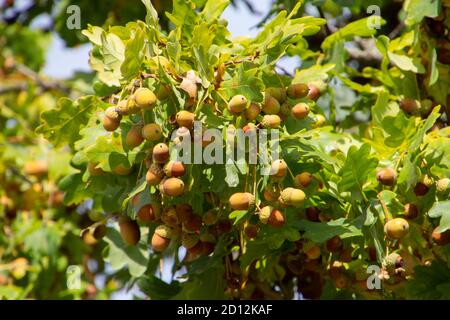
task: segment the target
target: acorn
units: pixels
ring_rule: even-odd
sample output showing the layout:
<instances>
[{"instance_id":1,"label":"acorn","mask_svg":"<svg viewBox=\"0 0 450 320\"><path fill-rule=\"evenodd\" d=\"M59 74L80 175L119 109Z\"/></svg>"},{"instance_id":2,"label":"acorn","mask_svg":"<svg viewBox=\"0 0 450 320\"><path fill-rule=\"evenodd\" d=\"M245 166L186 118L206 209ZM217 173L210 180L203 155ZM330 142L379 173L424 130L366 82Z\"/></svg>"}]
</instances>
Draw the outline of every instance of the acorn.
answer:
<instances>
[{"instance_id":1,"label":"acorn","mask_svg":"<svg viewBox=\"0 0 450 320\"><path fill-rule=\"evenodd\" d=\"M443 192L447 190L450 184L450 179L448 178L443 178L436 181L436 188L437 192Z\"/></svg>"},{"instance_id":2,"label":"acorn","mask_svg":"<svg viewBox=\"0 0 450 320\"><path fill-rule=\"evenodd\" d=\"M151 244L153 251L157 252L161 252L165 250L169 246L171 237L172 237L172 229L169 227L165 225L159 225L155 230L151 240Z\"/></svg>"},{"instance_id":3,"label":"acorn","mask_svg":"<svg viewBox=\"0 0 450 320\"><path fill-rule=\"evenodd\" d=\"M160 214L156 212L160 210L161 209L157 206L152 204L148 204L143 206L139 209L137 216L140 220L147 222L156 220Z\"/></svg>"},{"instance_id":4,"label":"acorn","mask_svg":"<svg viewBox=\"0 0 450 320\"><path fill-rule=\"evenodd\" d=\"M267 224L272 226L276 228L281 227L285 224L285 217L283 213L279 210L275 209L273 210L272 210L268 218Z\"/></svg>"},{"instance_id":5,"label":"acorn","mask_svg":"<svg viewBox=\"0 0 450 320\"><path fill-rule=\"evenodd\" d=\"M153 186L154 186L160 183L162 180L164 176L164 173L162 169L156 164L151 164L151 165L146 174L146 181L148 185Z\"/></svg>"},{"instance_id":6,"label":"acorn","mask_svg":"<svg viewBox=\"0 0 450 320\"><path fill-rule=\"evenodd\" d=\"M175 227L179 226L180 222L175 206L169 206L164 209L162 214L161 219L165 224L171 227Z\"/></svg>"},{"instance_id":7,"label":"acorn","mask_svg":"<svg viewBox=\"0 0 450 320\"><path fill-rule=\"evenodd\" d=\"M244 114L247 120L252 121L256 119L260 113L261 112L261 108L258 104L254 103L250 103L250 105L245 109Z\"/></svg>"},{"instance_id":8,"label":"acorn","mask_svg":"<svg viewBox=\"0 0 450 320\"><path fill-rule=\"evenodd\" d=\"M178 178L169 178L164 180L160 183L160 191L163 195L172 197L176 197L182 195L184 191L184 181Z\"/></svg>"},{"instance_id":9,"label":"acorn","mask_svg":"<svg viewBox=\"0 0 450 320\"><path fill-rule=\"evenodd\" d=\"M119 223L120 233L123 240L123 241L129 245L136 245L139 241L141 236L139 226L136 221L132 220L127 216L120 216L118 221Z\"/></svg>"},{"instance_id":10,"label":"acorn","mask_svg":"<svg viewBox=\"0 0 450 320\"><path fill-rule=\"evenodd\" d=\"M185 168L184 164L180 161L169 161L164 167L164 172L167 177L179 177L184 175L185 173Z\"/></svg>"},{"instance_id":11,"label":"acorn","mask_svg":"<svg viewBox=\"0 0 450 320\"><path fill-rule=\"evenodd\" d=\"M202 254L206 256L207 256L214 252L215 248L215 244L211 242L205 241L201 241L202 249Z\"/></svg>"},{"instance_id":12,"label":"acorn","mask_svg":"<svg viewBox=\"0 0 450 320\"><path fill-rule=\"evenodd\" d=\"M105 224L103 223L99 223L101 224L96 225L93 230L92 234L95 239L98 240L102 239L106 234L107 230L107 228Z\"/></svg>"},{"instance_id":13,"label":"acorn","mask_svg":"<svg viewBox=\"0 0 450 320\"><path fill-rule=\"evenodd\" d=\"M308 91L307 98L312 99L310 100L316 101L320 96L320 89L316 86L313 84L309 84L307 85L309 90Z\"/></svg>"},{"instance_id":14,"label":"acorn","mask_svg":"<svg viewBox=\"0 0 450 320\"><path fill-rule=\"evenodd\" d=\"M255 202L255 198L252 193L245 192L247 193L236 193L232 195L229 199L230 207L235 210L247 210L254 206Z\"/></svg>"},{"instance_id":15,"label":"acorn","mask_svg":"<svg viewBox=\"0 0 450 320\"><path fill-rule=\"evenodd\" d=\"M419 211L416 205L411 203L409 203L404 206L404 215L406 219L410 220L414 219L418 217Z\"/></svg>"},{"instance_id":16,"label":"acorn","mask_svg":"<svg viewBox=\"0 0 450 320\"><path fill-rule=\"evenodd\" d=\"M279 127L281 123L281 118L277 115L264 115L264 116L261 122L264 128L270 128L274 129Z\"/></svg>"},{"instance_id":17,"label":"acorn","mask_svg":"<svg viewBox=\"0 0 450 320\"><path fill-rule=\"evenodd\" d=\"M400 108L407 113L412 113L417 111L418 110L418 106L416 100L409 98L405 98L400 101Z\"/></svg>"},{"instance_id":18,"label":"acorn","mask_svg":"<svg viewBox=\"0 0 450 320\"><path fill-rule=\"evenodd\" d=\"M311 173L307 172L302 172L294 177L294 182L295 186L299 187L303 187L306 188L311 184L313 180L313 176Z\"/></svg>"},{"instance_id":19,"label":"acorn","mask_svg":"<svg viewBox=\"0 0 450 320\"><path fill-rule=\"evenodd\" d=\"M160 84L156 93L157 99L161 101L167 99L170 95L172 91L171 86L166 84Z\"/></svg>"},{"instance_id":20,"label":"acorn","mask_svg":"<svg viewBox=\"0 0 450 320\"><path fill-rule=\"evenodd\" d=\"M293 99L297 99L305 97L308 95L309 91L308 85L307 85L303 83L296 83L298 84L293 84L289 85L287 89L287 96Z\"/></svg>"},{"instance_id":21,"label":"acorn","mask_svg":"<svg viewBox=\"0 0 450 320\"><path fill-rule=\"evenodd\" d=\"M169 148L166 144L162 143L158 143L160 144L155 145L153 149L152 156L154 162L159 163L165 163L169 160L170 156L170 153Z\"/></svg>"},{"instance_id":22,"label":"acorn","mask_svg":"<svg viewBox=\"0 0 450 320\"><path fill-rule=\"evenodd\" d=\"M43 175L47 174L48 170L48 164L46 160L33 160L25 163L24 170L25 174L34 176L39 177L43 176Z\"/></svg>"},{"instance_id":23,"label":"acorn","mask_svg":"<svg viewBox=\"0 0 450 320\"><path fill-rule=\"evenodd\" d=\"M258 226L254 224L249 224L244 228L244 232L247 238L252 239L256 238L259 230Z\"/></svg>"},{"instance_id":24,"label":"acorn","mask_svg":"<svg viewBox=\"0 0 450 320\"><path fill-rule=\"evenodd\" d=\"M144 139L153 142L159 141L162 137L162 130L160 126L158 124L154 123L149 123L151 124L146 124L142 129L141 133Z\"/></svg>"},{"instance_id":25,"label":"acorn","mask_svg":"<svg viewBox=\"0 0 450 320\"><path fill-rule=\"evenodd\" d=\"M144 138L141 133L141 127L139 126L133 126L128 132L126 136L125 142L128 148L131 150L140 145L144 140Z\"/></svg>"},{"instance_id":26,"label":"acorn","mask_svg":"<svg viewBox=\"0 0 450 320\"><path fill-rule=\"evenodd\" d=\"M423 196L428 192L429 188L428 186L421 182L419 182L415 185L414 189L414 193L417 195L415 196Z\"/></svg>"},{"instance_id":27,"label":"acorn","mask_svg":"<svg viewBox=\"0 0 450 320\"><path fill-rule=\"evenodd\" d=\"M87 168L88 171L91 176L99 176L104 174L104 172L101 168L97 168L97 166L98 164L89 162L91 163L88 163Z\"/></svg>"},{"instance_id":28,"label":"acorn","mask_svg":"<svg viewBox=\"0 0 450 320\"><path fill-rule=\"evenodd\" d=\"M218 214L217 210L213 209L209 210L204 214L202 218L203 222L206 225L211 226L209 225L213 225L217 222L218 216Z\"/></svg>"},{"instance_id":29,"label":"acorn","mask_svg":"<svg viewBox=\"0 0 450 320\"><path fill-rule=\"evenodd\" d=\"M280 197L283 203L287 205L297 206L303 203L305 199L305 194L302 190L289 187L288 187L281 192Z\"/></svg>"},{"instance_id":30,"label":"acorn","mask_svg":"<svg viewBox=\"0 0 450 320\"><path fill-rule=\"evenodd\" d=\"M291 110L291 113L294 118L298 120L305 119L308 115L310 111L310 109L308 105L306 103L300 102L301 103L297 103Z\"/></svg>"},{"instance_id":31,"label":"acorn","mask_svg":"<svg viewBox=\"0 0 450 320\"><path fill-rule=\"evenodd\" d=\"M176 212L181 222L184 222L190 220L193 215L193 209L191 205L187 203L182 203L184 204L178 204L175 206Z\"/></svg>"},{"instance_id":32,"label":"acorn","mask_svg":"<svg viewBox=\"0 0 450 320\"><path fill-rule=\"evenodd\" d=\"M183 246L187 249L191 249L192 248L200 242L199 238L196 234L190 233L183 233L182 235L181 242Z\"/></svg>"},{"instance_id":33,"label":"acorn","mask_svg":"<svg viewBox=\"0 0 450 320\"><path fill-rule=\"evenodd\" d=\"M188 233L199 233L202 226L202 219L197 215L192 215L188 220L183 222L183 231L187 232Z\"/></svg>"},{"instance_id":34,"label":"acorn","mask_svg":"<svg viewBox=\"0 0 450 320\"><path fill-rule=\"evenodd\" d=\"M134 100L136 104L139 108L145 109L149 109L153 108L156 104L157 100L156 95L150 89L146 88L140 88L135 91L134 96Z\"/></svg>"},{"instance_id":35,"label":"acorn","mask_svg":"<svg viewBox=\"0 0 450 320\"><path fill-rule=\"evenodd\" d=\"M276 99L269 94L265 92L265 96L264 101L262 107L262 111L266 114L278 114L278 113L280 110L280 104L277 99Z\"/></svg>"},{"instance_id":36,"label":"acorn","mask_svg":"<svg viewBox=\"0 0 450 320\"><path fill-rule=\"evenodd\" d=\"M131 173L132 169L131 167L128 167L121 163L120 164L113 168L112 171L113 174L123 176L129 175Z\"/></svg>"},{"instance_id":37,"label":"acorn","mask_svg":"<svg viewBox=\"0 0 450 320\"><path fill-rule=\"evenodd\" d=\"M320 246L317 245L312 242L306 242L303 248L302 249L303 251L306 255L309 260L314 260L318 259L321 255L321 250Z\"/></svg>"},{"instance_id":38,"label":"acorn","mask_svg":"<svg viewBox=\"0 0 450 320\"><path fill-rule=\"evenodd\" d=\"M310 221L315 222L320 222L319 215L321 212L321 210L319 208L315 207L307 207L305 211L307 219Z\"/></svg>"},{"instance_id":39,"label":"acorn","mask_svg":"<svg viewBox=\"0 0 450 320\"><path fill-rule=\"evenodd\" d=\"M174 131L174 132L172 135L172 139L175 145L179 145L180 144L186 139L188 140L185 140L191 142L191 135L189 129L185 127L181 127Z\"/></svg>"},{"instance_id":40,"label":"acorn","mask_svg":"<svg viewBox=\"0 0 450 320\"><path fill-rule=\"evenodd\" d=\"M230 112L234 114L238 114L244 111L247 105L247 101L248 102L246 97L242 95L236 95L232 97L228 104L228 108Z\"/></svg>"},{"instance_id":41,"label":"acorn","mask_svg":"<svg viewBox=\"0 0 450 320\"><path fill-rule=\"evenodd\" d=\"M383 168L378 171L376 175L378 181L383 184L386 185L391 186L395 183L397 176L396 172L391 168Z\"/></svg>"},{"instance_id":42,"label":"acorn","mask_svg":"<svg viewBox=\"0 0 450 320\"><path fill-rule=\"evenodd\" d=\"M387 236L392 239L400 239L404 237L409 231L409 224L406 219L400 218L395 218L386 222L384 226L384 231Z\"/></svg>"},{"instance_id":43,"label":"acorn","mask_svg":"<svg viewBox=\"0 0 450 320\"><path fill-rule=\"evenodd\" d=\"M176 115L176 120L179 126L182 127L187 127L185 128L191 129L193 128L195 119L195 115L194 114L190 112L185 110L180 110Z\"/></svg>"},{"instance_id":44,"label":"acorn","mask_svg":"<svg viewBox=\"0 0 450 320\"><path fill-rule=\"evenodd\" d=\"M432 239L437 245L441 246L446 245L450 243L450 229L447 229L447 230L443 232L439 232L439 227L437 227L433 230L432 235Z\"/></svg>"},{"instance_id":45,"label":"acorn","mask_svg":"<svg viewBox=\"0 0 450 320\"><path fill-rule=\"evenodd\" d=\"M248 133L252 131L253 130L257 131L257 126L253 123L249 123L245 125L242 129L244 133Z\"/></svg>"},{"instance_id":46,"label":"acorn","mask_svg":"<svg viewBox=\"0 0 450 320\"><path fill-rule=\"evenodd\" d=\"M273 188L274 187L268 186L264 189L263 194L263 196L265 200L271 202L276 200L279 196L280 195L278 190Z\"/></svg>"},{"instance_id":47,"label":"acorn","mask_svg":"<svg viewBox=\"0 0 450 320\"><path fill-rule=\"evenodd\" d=\"M328 251L333 253L341 250L343 246L343 243L340 237L339 236L335 236L326 241L326 247Z\"/></svg>"},{"instance_id":48,"label":"acorn","mask_svg":"<svg viewBox=\"0 0 450 320\"><path fill-rule=\"evenodd\" d=\"M316 114L314 118L314 123L312 125L313 128L317 128L323 126L325 124L326 120L326 119L323 115L319 114Z\"/></svg>"},{"instance_id":49,"label":"acorn","mask_svg":"<svg viewBox=\"0 0 450 320\"><path fill-rule=\"evenodd\" d=\"M115 107L110 107L105 110L105 114L102 121L103 126L105 130L110 131L114 131L119 127L122 117L117 111Z\"/></svg>"},{"instance_id":50,"label":"acorn","mask_svg":"<svg viewBox=\"0 0 450 320\"><path fill-rule=\"evenodd\" d=\"M269 87L265 89L265 92L277 100L280 104L286 101L286 94L287 96L286 90L285 88Z\"/></svg>"},{"instance_id":51,"label":"acorn","mask_svg":"<svg viewBox=\"0 0 450 320\"><path fill-rule=\"evenodd\" d=\"M287 168L287 164L283 159L279 159L275 161L274 161L271 166L271 172L270 170L271 175L280 178L282 178L286 176L288 167Z\"/></svg>"}]
</instances>

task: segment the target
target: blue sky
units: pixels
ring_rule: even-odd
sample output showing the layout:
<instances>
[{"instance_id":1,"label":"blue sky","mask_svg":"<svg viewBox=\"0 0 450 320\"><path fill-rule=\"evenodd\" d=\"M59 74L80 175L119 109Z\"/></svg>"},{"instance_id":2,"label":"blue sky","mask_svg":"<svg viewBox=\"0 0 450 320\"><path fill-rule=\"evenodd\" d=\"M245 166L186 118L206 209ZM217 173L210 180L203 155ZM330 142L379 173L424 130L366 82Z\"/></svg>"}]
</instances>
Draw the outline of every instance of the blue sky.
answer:
<instances>
[{"instance_id":1,"label":"blue sky","mask_svg":"<svg viewBox=\"0 0 450 320\"><path fill-rule=\"evenodd\" d=\"M45 74L51 77L60 79L70 77L74 71L91 71L88 62L90 45L88 44L75 48L66 48L63 41L56 34L53 39L52 44L47 56L47 62L44 71ZM233 37L240 36L255 36L259 30L255 27L258 23L269 10L271 5L271 0L251 0L255 8L263 14L259 16L250 13L245 5L238 1L238 8L230 6L226 9L222 17L228 20L228 27ZM278 63L291 73L298 64L298 58L286 58Z\"/></svg>"}]
</instances>

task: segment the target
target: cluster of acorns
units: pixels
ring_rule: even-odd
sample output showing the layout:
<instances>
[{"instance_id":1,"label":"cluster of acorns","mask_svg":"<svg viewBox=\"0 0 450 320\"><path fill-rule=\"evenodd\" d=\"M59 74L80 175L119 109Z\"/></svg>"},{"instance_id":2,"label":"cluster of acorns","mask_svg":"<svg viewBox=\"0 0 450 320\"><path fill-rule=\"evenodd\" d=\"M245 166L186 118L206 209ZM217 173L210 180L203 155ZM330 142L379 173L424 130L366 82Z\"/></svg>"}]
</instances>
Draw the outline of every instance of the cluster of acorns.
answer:
<instances>
[{"instance_id":1,"label":"cluster of acorns","mask_svg":"<svg viewBox=\"0 0 450 320\"><path fill-rule=\"evenodd\" d=\"M152 249L157 252L164 251L169 245L171 239L180 239L192 257L201 253L209 254L213 251L216 238L221 233L231 231L231 222L227 219L217 219L217 208L208 211L201 217L193 212L189 204L175 205L164 208L160 203L147 204L140 208L137 215L138 219L145 222L161 220L163 223L156 228L151 240ZM306 118L311 110L306 102L300 102L290 107L286 97L293 99L317 100L321 92L315 85L292 84L286 88L267 88L264 94L264 100L261 104L250 102L242 95L233 96L228 103L227 108L233 115L243 115L248 122L243 128L244 130L255 129L259 126L266 128L277 128L289 115L298 120ZM182 177L186 171L185 165L180 161L170 160L169 146L161 141L163 137L162 129L157 123L143 124L134 124L125 137L125 144L130 149L137 147L146 140L155 143L146 161L147 168L146 181L149 186L158 187L160 197L178 197L184 193L185 187ZM229 207L233 210L251 210L256 206L260 222L276 227L282 226L285 222L285 216L279 208L301 205L305 199L305 194L301 188L309 186L314 178L308 171L297 175L294 180L296 188L290 187L281 189L279 182L286 176L288 169L286 162L281 159L273 162L271 168L272 182L264 191L264 199L269 203L261 208L256 204L254 194L247 192L233 194L229 199ZM103 121L103 126L108 131L114 131L119 127L122 116L136 114L144 110L150 110L156 105L157 101L168 96L169 90L164 86L160 87L165 89L156 93L147 88L139 88L127 99L121 101L115 106L107 108ZM122 236L126 243L133 245L139 241L140 235L138 223L125 216L120 216L119 223ZM179 126L175 130L177 139L182 139L189 134L194 124L195 114L183 109L174 116L175 123ZM245 233L249 239L255 238L259 229L258 225L249 223L245 226ZM321 125L326 121L322 115L316 115L316 125ZM113 173L129 174L129 170L118 170L114 168ZM99 173L95 166L90 166L90 172ZM254 124L255 120L259 120L259 125Z\"/></svg>"},{"instance_id":2,"label":"cluster of acorns","mask_svg":"<svg viewBox=\"0 0 450 320\"><path fill-rule=\"evenodd\" d=\"M409 232L409 224L407 220L413 220L419 216L419 210L416 204L412 203L407 203L404 207L404 211L403 216L406 218L397 218L389 219L385 224L384 229L388 238L393 239L401 239ZM413 189L416 196L420 197L426 195L433 184L435 184L436 190L439 193L447 192L450 183L450 179L446 178L440 179L435 182L432 178L425 174ZM397 178L397 174L395 170L391 168L385 168L379 170L377 173L377 180L382 184L388 186L393 186L396 182ZM434 242L439 245L444 245L450 243L450 229L443 233L439 232L439 227L436 227L433 231L431 237Z\"/></svg>"}]
</instances>

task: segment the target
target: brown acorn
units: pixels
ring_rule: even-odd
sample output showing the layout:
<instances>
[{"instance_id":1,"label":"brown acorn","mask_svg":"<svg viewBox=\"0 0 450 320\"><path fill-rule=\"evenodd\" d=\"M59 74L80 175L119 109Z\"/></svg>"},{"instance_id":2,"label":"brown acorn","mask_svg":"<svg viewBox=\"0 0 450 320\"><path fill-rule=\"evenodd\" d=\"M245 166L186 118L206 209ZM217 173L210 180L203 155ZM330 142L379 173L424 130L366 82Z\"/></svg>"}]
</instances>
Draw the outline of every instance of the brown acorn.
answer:
<instances>
[{"instance_id":1,"label":"brown acorn","mask_svg":"<svg viewBox=\"0 0 450 320\"><path fill-rule=\"evenodd\" d=\"M280 195L278 190L270 186L268 186L264 189L263 194L263 196L265 200L271 202L276 200L279 196Z\"/></svg>"},{"instance_id":2,"label":"brown acorn","mask_svg":"<svg viewBox=\"0 0 450 320\"><path fill-rule=\"evenodd\" d=\"M156 219L159 215L156 211L158 210L159 212L160 208L152 204L148 204L143 206L139 209L139 210L137 215L140 220L147 222L156 220Z\"/></svg>"},{"instance_id":3,"label":"brown acorn","mask_svg":"<svg viewBox=\"0 0 450 320\"><path fill-rule=\"evenodd\" d=\"M319 216L320 212L321 212L319 208L315 207L307 207L305 211L307 219L310 221L315 222L320 222Z\"/></svg>"},{"instance_id":4,"label":"brown acorn","mask_svg":"<svg viewBox=\"0 0 450 320\"><path fill-rule=\"evenodd\" d=\"M166 144L162 143L158 143L160 144L155 145L153 149L152 156L154 162L159 163L165 163L169 160L170 156L170 153L169 148Z\"/></svg>"},{"instance_id":5,"label":"brown acorn","mask_svg":"<svg viewBox=\"0 0 450 320\"><path fill-rule=\"evenodd\" d=\"M102 121L103 126L106 131L114 131L120 126L120 122L122 118L122 117L117 111L115 107L110 107L105 110L105 114Z\"/></svg>"},{"instance_id":6,"label":"brown acorn","mask_svg":"<svg viewBox=\"0 0 450 320\"><path fill-rule=\"evenodd\" d=\"M287 164L283 159L277 159L279 160L274 161L271 166L271 172L270 170L271 175L280 178L282 178L286 176L287 172L288 169Z\"/></svg>"},{"instance_id":7,"label":"brown acorn","mask_svg":"<svg viewBox=\"0 0 450 320\"><path fill-rule=\"evenodd\" d=\"M162 214L161 219L165 224L171 227L175 227L179 226L180 222L180 220L176 211L176 210L175 206L169 206L164 209Z\"/></svg>"},{"instance_id":8,"label":"brown acorn","mask_svg":"<svg viewBox=\"0 0 450 320\"><path fill-rule=\"evenodd\" d=\"M335 236L326 241L326 247L329 252L337 252L341 250L343 245L341 238L339 236Z\"/></svg>"},{"instance_id":9,"label":"brown acorn","mask_svg":"<svg viewBox=\"0 0 450 320\"><path fill-rule=\"evenodd\" d=\"M305 119L308 115L310 111L310 109L308 105L306 103L300 102L301 103L297 103L291 110L291 113L294 118L298 120Z\"/></svg>"},{"instance_id":10,"label":"brown acorn","mask_svg":"<svg viewBox=\"0 0 450 320\"><path fill-rule=\"evenodd\" d=\"M395 183L397 176L396 172L391 168L383 168L378 171L376 176L378 181L383 184L386 185L391 186Z\"/></svg>"},{"instance_id":11,"label":"brown acorn","mask_svg":"<svg viewBox=\"0 0 450 320\"><path fill-rule=\"evenodd\" d=\"M308 98L314 101L316 101L320 96L320 91L318 87L312 84L308 84L308 88L309 88L308 92L307 97Z\"/></svg>"},{"instance_id":12,"label":"brown acorn","mask_svg":"<svg viewBox=\"0 0 450 320\"><path fill-rule=\"evenodd\" d=\"M246 192L248 193L236 193L232 195L229 199L230 205L231 208L235 210L247 210L254 206L255 200L253 194Z\"/></svg>"},{"instance_id":13,"label":"brown acorn","mask_svg":"<svg viewBox=\"0 0 450 320\"><path fill-rule=\"evenodd\" d=\"M131 173L132 169L131 167L128 167L122 163L120 163L120 164L113 168L112 171L113 174L123 176L129 175Z\"/></svg>"},{"instance_id":14,"label":"brown acorn","mask_svg":"<svg viewBox=\"0 0 450 320\"><path fill-rule=\"evenodd\" d=\"M167 177L179 177L184 175L185 173L185 168L184 164L180 161L169 161L164 167L164 172Z\"/></svg>"},{"instance_id":15,"label":"brown acorn","mask_svg":"<svg viewBox=\"0 0 450 320\"><path fill-rule=\"evenodd\" d=\"M162 252L167 249L170 243L172 234L172 229L169 227L165 225L161 225L156 228L151 240L151 244L152 248L155 252Z\"/></svg>"},{"instance_id":16,"label":"brown acorn","mask_svg":"<svg viewBox=\"0 0 450 320\"><path fill-rule=\"evenodd\" d=\"M250 103L250 105L245 109L244 114L247 120L251 121L255 120L260 113L261 112L261 108L258 104L254 103Z\"/></svg>"},{"instance_id":17,"label":"brown acorn","mask_svg":"<svg viewBox=\"0 0 450 320\"><path fill-rule=\"evenodd\" d=\"M267 224L271 225L271 226L276 228L281 227L285 224L285 217L283 213L279 210L275 209L270 213L267 223Z\"/></svg>"},{"instance_id":18,"label":"brown acorn","mask_svg":"<svg viewBox=\"0 0 450 320\"><path fill-rule=\"evenodd\" d=\"M412 113L416 111L417 111L418 107L416 100L409 98L404 98L400 103L400 108L407 113Z\"/></svg>"},{"instance_id":19,"label":"brown acorn","mask_svg":"<svg viewBox=\"0 0 450 320\"><path fill-rule=\"evenodd\" d=\"M184 191L184 181L178 178L169 178L165 180L163 180L160 184L160 191L163 195L167 196L176 197L181 195Z\"/></svg>"},{"instance_id":20,"label":"brown acorn","mask_svg":"<svg viewBox=\"0 0 450 320\"><path fill-rule=\"evenodd\" d=\"M287 94L290 98L295 99L297 99L305 97L308 95L309 91L308 85L307 85L303 83L299 83L295 84L292 84L288 86L287 90Z\"/></svg>"},{"instance_id":21,"label":"brown acorn","mask_svg":"<svg viewBox=\"0 0 450 320\"><path fill-rule=\"evenodd\" d=\"M244 232L247 237L247 238L252 239L256 238L259 230L258 226L254 224L249 224L244 228Z\"/></svg>"},{"instance_id":22,"label":"brown acorn","mask_svg":"<svg viewBox=\"0 0 450 320\"><path fill-rule=\"evenodd\" d=\"M160 183L162 180L164 176L164 173L162 169L156 164L152 164L148 170L146 174L146 181L148 185L153 186L154 186Z\"/></svg>"},{"instance_id":23,"label":"brown acorn","mask_svg":"<svg viewBox=\"0 0 450 320\"><path fill-rule=\"evenodd\" d=\"M144 140L144 138L141 133L141 127L139 126L133 126L128 132L126 136L125 142L129 150L130 149L131 150L140 145Z\"/></svg>"},{"instance_id":24,"label":"brown acorn","mask_svg":"<svg viewBox=\"0 0 450 320\"><path fill-rule=\"evenodd\" d=\"M200 230L202 226L202 219L197 215L192 215L189 220L183 222L183 230L189 233L198 233Z\"/></svg>"},{"instance_id":25,"label":"brown acorn","mask_svg":"<svg viewBox=\"0 0 450 320\"><path fill-rule=\"evenodd\" d=\"M123 241L129 245L136 245L139 241L141 236L139 226L135 220L131 220L129 217L125 216L120 216L118 221L119 223L120 233L123 240Z\"/></svg>"},{"instance_id":26,"label":"brown acorn","mask_svg":"<svg viewBox=\"0 0 450 320\"><path fill-rule=\"evenodd\" d=\"M106 235L107 229L106 225L104 223L100 223L95 226L92 232L93 237L97 240L99 240L103 238Z\"/></svg>"},{"instance_id":27,"label":"brown acorn","mask_svg":"<svg viewBox=\"0 0 450 320\"><path fill-rule=\"evenodd\" d=\"M411 203L409 203L404 206L404 215L406 219L410 220L414 219L418 217L419 211L416 205Z\"/></svg>"},{"instance_id":28,"label":"brown acorn","mask_svg":"<svg viewBox=\"0 0 450 320\"><path fill-rule=\"evenodd\" d=\"M176 208L176 212L181 222L183 222L187 221L192 218L193 213L193 209L191 205L186 203L182 203L184 204L177 204L175 208Z\"/></svg>"},{"instance_id":29,"label":"brown acorn","mask_svg":"<svg viewBox=\"0 0 450 320\"><path fill-rule=\"evenodd\" d=\"M299 187L303 187L306 188L311 184L313 180L313 176L311 173L307 172L303 172L295 176L294 181L295 186Z\"/></svg>"},{"instance_id":30,"label":"brown acorn","mask_svg":"<svg viewBox=\"0 0 450 320\"><path fill-rule=\"evenodd\" d=\"M425 183L419 182L415 185L414 190L414 194L415 192L416 196L423 196L428 192L429 188L429 187L424 184Z\"/></svg>"},{"instance_id":31,"label":"brown acorn","mask_svg":"<svg viewBox=\"0 0 450 320\"><path fill-rule=\"evenodd\" d=\"M441 246L446 245L450 243L450 229L448 229L442 233L438 231L439 229L439 227L437 227L433 230L432 235L432 239L437 245Z\"/></svg>"},{"instance_id":32,"label":"brown acorn","mask_svg":"<svg viewBox=\"0 0 450 320\"><path fill-rule=\"evenodd\" d=\"M185 110L180 110L176 115L176 120L179 126L182 127L187 127L185 128L191 129L193 128L195 119L195 115L194 114L190 112Z\"/></svg>"}]
</instances>

